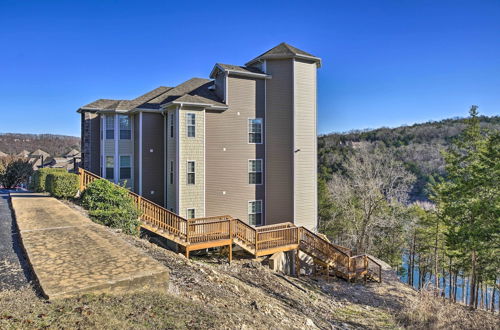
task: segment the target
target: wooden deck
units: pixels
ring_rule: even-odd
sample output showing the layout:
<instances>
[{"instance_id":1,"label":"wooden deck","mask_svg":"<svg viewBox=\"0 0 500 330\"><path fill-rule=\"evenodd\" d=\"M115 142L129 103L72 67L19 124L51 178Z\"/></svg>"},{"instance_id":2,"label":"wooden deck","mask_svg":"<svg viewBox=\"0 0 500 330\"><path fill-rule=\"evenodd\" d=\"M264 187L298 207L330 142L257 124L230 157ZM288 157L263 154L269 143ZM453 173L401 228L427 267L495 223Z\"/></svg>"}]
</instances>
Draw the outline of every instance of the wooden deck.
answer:
<instances>
[{"instance_id":1,"label":"wooden deck","mask_svg":"<svg viewBox=\"0 0 500 330\"><path fill-rule=\"evenodd\" d=\"M141 212L141 227L168 239L182 246L188 259L191 251L223 246L227 246L229 250L229 261L232 261L232 245L237 245L256 257L294 250L301 251L312 257L316 267L329 276L334 275L349 280L360 278L370 278L381 282L381 265L367 255L352 256L352 251L347 248L333 244L304 227L298 227L289 222L255 228L238 219L235 219L228 215L204 218L186 219L130 191L132 198ZM79 169L80 179L80 190L83 191L90 182L102 178L83 169Z\"/></svg>"}]
</instances>

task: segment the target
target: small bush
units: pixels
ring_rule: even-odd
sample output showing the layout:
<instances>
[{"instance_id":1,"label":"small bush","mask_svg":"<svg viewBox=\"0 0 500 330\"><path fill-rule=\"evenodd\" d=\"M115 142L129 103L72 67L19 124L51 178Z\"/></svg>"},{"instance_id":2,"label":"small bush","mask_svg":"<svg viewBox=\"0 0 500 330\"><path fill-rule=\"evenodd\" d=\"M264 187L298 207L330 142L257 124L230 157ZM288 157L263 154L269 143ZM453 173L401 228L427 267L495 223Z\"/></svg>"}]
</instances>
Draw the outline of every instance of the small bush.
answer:
<instances>
[{"instance_id":1,"label":"small bush","mask_svg":"<svg viewBox=\"0 0 500 330\"><path fill-rule=\"evenodd\" d=\"M55 172L47 175L46 179L45 188L52 196L59 198L73 198L77 195L79 188L79 176L75 174L66 172Z\"/></svg>"},{"instance_id":2,"label":"small bush","mask_svg":"<svg viewBox=\"0 0 500 330\"><path fill-rule=\"evenodd\" d=\"M46 178L48 174L55 173L67 172L65 169L61 168L42 168L38 170L37 170L32 177L31 189L36 192L43 192L47 191L45 186L46 184Z\"/></svg>"},{"instance_id":3,"label":"small bush","mask_svg":"<svg viewBox=\"0 0 500 330\"><path fill-rule=\"evenodd\" d=\"M0 185L8 189L14 188L21 184L26 183L33 172L33 166L29 160L11 157L0 157Z\"/></svg>"},{"instance_id":4,"label":"small bush","mask_svg":"<svg viewBox=\"0 0 500 330\"><path fill-rule=\"evenodd\" d=\"M133 200L124 187L117 186L106 180L100 179L89 184L82 195L82 206L87 209L92 220L98 223L114 228L122 229L125 233L133 235L138 234L138 227L140 223L139 218L140 212L136 207Z\"/></svg>"}]
</instances>

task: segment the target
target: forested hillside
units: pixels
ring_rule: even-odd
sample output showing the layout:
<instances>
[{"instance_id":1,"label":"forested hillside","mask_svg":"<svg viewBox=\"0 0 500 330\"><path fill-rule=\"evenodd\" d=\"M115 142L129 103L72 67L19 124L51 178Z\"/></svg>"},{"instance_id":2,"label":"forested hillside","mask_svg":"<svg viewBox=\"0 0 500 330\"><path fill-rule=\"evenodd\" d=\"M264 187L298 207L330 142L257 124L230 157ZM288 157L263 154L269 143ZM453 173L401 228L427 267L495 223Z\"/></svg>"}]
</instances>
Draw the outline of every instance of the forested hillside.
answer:
<instances>
[{"instance_id":1,"label":"forested hillside","mask_svg":"<svg viewBox=\"0 0 500 330\"><path fill-rule=\"evenodd\" d=\"M29 134L7 133L0 133L0 151L7 154L17 154L24 150L32 152L38 149L41 149L54 157L63 155L73 149L80 150L80 138L72 136L68 136L51 134Z\"/></svg>"},{"instance_id":2,"label":"forested hillside","mask_svg":"<svg viewBox=\"0 0 500 330\"><path fill-rule=\"evenodd\" d=\"M439 151L447 148L450 144L466 127L466 118L456 118L434 122L430 122L394 128L381 128L372 130L354 131L346 133L337 133L320 136L318 149L320 170L321 175L328 179L331 173L341 168L346 156L351 152L365 144L375 144L395 153L396 157L403 162L407 169L416 176L416 181L410 194L410 200L427 201L426 186L428 182L434 182L437 177L444 174L444 161ZM500 130L500 116L487 117L479 116L481 127L488 130Z\"/></svg>"},{"instance_id":3,"label":"forested hillside","mask_svg":"<svg viewBox=\"0 0 500 330\"><path fill-rule=\"evenodd\" d=\"M319 158L320 172L318 184L319 229L335 242L353 249L358 253L369 253L397 267L406 282L418 289L431 285L436 294L472 307L493 311L498 310L500 279L499 275L500 217L500 117L478 116L478 106L471 106L469 119L452 119L391 129L387 128L322 136L319 140Z\"/></svg>"}]
</instances>

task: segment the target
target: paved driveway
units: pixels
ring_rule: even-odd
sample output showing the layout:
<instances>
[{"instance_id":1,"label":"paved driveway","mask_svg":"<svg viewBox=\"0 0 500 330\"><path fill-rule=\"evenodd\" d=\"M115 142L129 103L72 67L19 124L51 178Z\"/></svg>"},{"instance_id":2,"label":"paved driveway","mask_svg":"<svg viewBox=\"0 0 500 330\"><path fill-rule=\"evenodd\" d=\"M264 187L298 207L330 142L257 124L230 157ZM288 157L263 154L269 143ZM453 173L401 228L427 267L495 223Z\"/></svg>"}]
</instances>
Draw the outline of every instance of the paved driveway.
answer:
<instances>
[{"instance_id":1,"label":"paved driveway","mask_svg":"<svg viewBox=\"0 0 500 330\"><path fill-rule=\"evenodd\" d=\"M25 260L16 226L11 211L9 203L9 195L6 190L0 189L0 290L12 289L16 289L21 287L27 285L30 279L30 273L29 268Z\"/></svg>"},{"instance_id":2,"label":"paved driveway","mask_svg":"<svg viewBox=\"0 0 500 330\"><path fill-rule=\"evenodd\" d=\"M11 193L12 203L23 244L44 295L51 299L78 295L82 293L92 293L128 291L147 288L164 289L168 287L168 269L164 266L123 240L103 226L95 224L89 219L60 201L47 195L25 192Z\"/></svg>"}]
</instances>

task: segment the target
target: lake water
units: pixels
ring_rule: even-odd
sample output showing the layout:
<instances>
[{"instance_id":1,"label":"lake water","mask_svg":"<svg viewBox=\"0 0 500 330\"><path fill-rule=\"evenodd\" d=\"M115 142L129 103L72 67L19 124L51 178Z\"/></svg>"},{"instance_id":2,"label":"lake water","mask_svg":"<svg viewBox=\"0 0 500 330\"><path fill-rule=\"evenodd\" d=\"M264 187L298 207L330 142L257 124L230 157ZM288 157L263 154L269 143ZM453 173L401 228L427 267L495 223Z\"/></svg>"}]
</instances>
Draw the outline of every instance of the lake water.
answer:
<instances>
[{"instance_id":1,"label":"lake water","mask_svg":"<svg viewBox=\"0 0 500 330\"><path fill-rule=\"evenodd\" d=\"M457 280L457 302L462 302L464 293L466 294L466 298L470 297L470 284L467 278L464 278L458 275ZM399 276L400 280L405 283L408 283L408 274L409 268L408 259L408 255L403 255L403 265L404 271ZM448 298L450 295L450 291L451 287L449 282L449 278L446 276L443 281L443 278L440 279L440 287L442 288L445 283L445 296ZM415 289L418 289L419 279L419 275L418 266L416 263L413 276L413 285ZM434 285L434 276L428 276L422 279L424 285ZM498 302L500 298L500 293L497 289L495 292L495 310L499 311ZM492 287L488 287L487 294L488 292L487 302L489 308L491 301L491 295L493 291ZM483 297L482 292L482 288L480 288L478 293L479 297ZM462 290L463 283L465 288L466 289Z\"/></svg>"}]
</instances>

